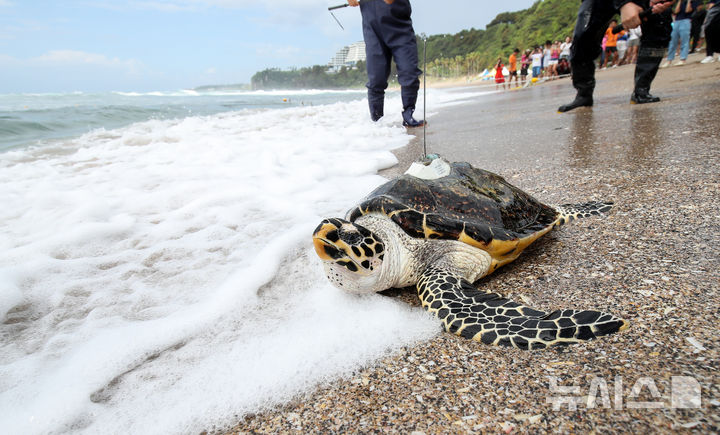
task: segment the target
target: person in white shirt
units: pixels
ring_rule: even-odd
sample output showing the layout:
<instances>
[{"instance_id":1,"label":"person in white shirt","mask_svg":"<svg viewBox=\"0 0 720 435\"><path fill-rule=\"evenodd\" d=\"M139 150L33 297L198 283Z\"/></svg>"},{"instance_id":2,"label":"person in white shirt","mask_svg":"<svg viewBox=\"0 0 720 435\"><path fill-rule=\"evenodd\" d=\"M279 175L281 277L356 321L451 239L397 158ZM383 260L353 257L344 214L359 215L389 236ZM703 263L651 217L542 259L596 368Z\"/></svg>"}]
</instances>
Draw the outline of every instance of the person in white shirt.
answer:
<instances>
[{"instance_id":1,"label":"person in white shirt","mask_svg":"<svg viewBox=\"0 0 720 435\"><path fill-rule=\"evenodd\" d=\"M536 47L530 57L532 60L532 64L533 78L536 78L540 76L542 66L542 62L543 54L540 47Z\"/></svg>"},{"instance_id":2,"label":"person in white shirt","mask_svg":"<svg viewBox=\"0 0 720 435\"><path fill-rule=\"evenodd\" d=\"M561 51L560 55L560 59L569 59L570 55L570 51L572 44L572 38L567 36L565 40L560 46Z\"/></svg>"}]
</instances>

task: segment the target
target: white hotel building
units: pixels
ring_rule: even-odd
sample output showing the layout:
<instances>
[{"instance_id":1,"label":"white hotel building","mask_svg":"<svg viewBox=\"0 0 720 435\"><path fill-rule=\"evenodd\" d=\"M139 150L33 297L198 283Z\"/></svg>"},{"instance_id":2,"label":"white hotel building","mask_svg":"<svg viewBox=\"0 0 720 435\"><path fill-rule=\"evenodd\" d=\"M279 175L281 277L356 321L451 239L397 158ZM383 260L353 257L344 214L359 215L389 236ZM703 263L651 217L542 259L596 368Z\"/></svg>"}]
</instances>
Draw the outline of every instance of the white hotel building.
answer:
<instances>
[{"instance_id":1,"label":"white hotel building","mask_svg":"<svg viewBox=\"0 0 720 435\"><path fill-rule=\"evenodd\" d=\"M366 61L365 44L363 41L354 43L349 46L346 46L339 50L331 60L328 65L331 70L338 70L344 66L350 68L354 67L358 61Z\"/></svg>"}]
</instances>

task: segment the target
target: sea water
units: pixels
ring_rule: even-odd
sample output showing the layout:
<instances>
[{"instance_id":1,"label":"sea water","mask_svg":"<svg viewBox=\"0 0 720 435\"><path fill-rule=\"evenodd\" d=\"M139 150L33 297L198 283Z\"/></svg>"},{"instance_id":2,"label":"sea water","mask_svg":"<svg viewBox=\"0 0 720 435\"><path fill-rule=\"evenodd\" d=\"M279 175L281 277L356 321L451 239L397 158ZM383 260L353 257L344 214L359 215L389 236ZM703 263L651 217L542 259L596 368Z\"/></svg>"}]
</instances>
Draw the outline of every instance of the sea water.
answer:
<instances>
[{"instance_id":1,"label":"sea water","mask_svg":"<svg viewBox=\"0 0 720 435\"><path fill-rule=\"evenodd\" d=\"M0 95L0 150L35 142L76 136L98 128L110 129L149 119L173 119L196 115L201 116L231 111L276 108L325 104L333 102L357 100L365 93L361 90L322 91L318 90L290 91L260 91L252 92L230 87L207 87L200 89L140 93L132 92L33 94L10 94Z\"/></svg>"},{"instance_id":2,"label":"sea water","mask_svg":"<svg viewBox=\"0 0 720 435\"><path fill-rule=\"evenodd\" d=\"M3 150L0 154L0 416L3 433L176 433L228 427L249 413L261 412L351 373L403 347L427 340L440 331L438 323L421 310L381 295L359 296L345 294L329 285L311 245L311 233L323 217L339 216L384 180L376 172L397 162L390 150L406 145L411 137L399 124L399 95L389 94L385 118L374 124L367 119L367 102L357 92L342 93L191 95L152 94L1 96ZM468 95L438 91L427 98L436 108Z\"/></svg>"}]
</instances>

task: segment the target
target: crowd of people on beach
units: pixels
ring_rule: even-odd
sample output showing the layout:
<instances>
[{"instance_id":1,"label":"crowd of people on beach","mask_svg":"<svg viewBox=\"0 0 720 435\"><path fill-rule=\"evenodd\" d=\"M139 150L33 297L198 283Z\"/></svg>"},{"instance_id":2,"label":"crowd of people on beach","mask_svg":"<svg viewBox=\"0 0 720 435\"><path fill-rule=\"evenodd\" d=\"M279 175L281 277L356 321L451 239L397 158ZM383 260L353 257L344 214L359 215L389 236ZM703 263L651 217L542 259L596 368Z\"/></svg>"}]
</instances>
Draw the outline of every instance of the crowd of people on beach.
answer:
<instances>
[{"instance_id":1,"label":"crowd of people on beach","mask_svg":"<svg viewBox=\"0 0 720 435\"><path fill-rule=\"evenodd\" d=\"M529 48L522 52L516 48L510 55L507 62L508 78L508 88L512 83L514 78L516 86L525 86L528 80L534 82L540 80L552 80L563 77L569 76L571 71L569 61L572 38L568 36L562 42L558 40L554 41L547 40L544 44ZM495 68L496 72L496 83L504 85L505 79L496 71L502 71L502 58L498 58Z\"/></svg>"},{"instance_id":2,"label":"crowd of people on beach","mask_svg":"<svg viewBox=\"0 0 720 435\"><path fill-rule=\"evenodd\" d=\"M531 81L544 80L553 80L570 74L569 60L572 43L572 38L568 36L563 42L546 40L544 45L539 45L525 50L521 53L521 49L515 48L508 58L507 65L503 63L503 58L499 57L495 65L495 75L496 89L501 85L506 89L504 67L507 66L508 75L507 86L511 86L514 78L516 86L525 86L529 76Z\"/></svg>"},{"instance_id":3,"label":"crowd of people on beach","mask_svg":"<svg viewBox=\"0 0 720 435\"><path fill-rule=\"evenodd\" d=\"M494 64L496 89L509 89L515 80L515 86L525 86L528 80L535 82L570 76L571 72L570 59L570 51L573 41L569 35L563 42L546 40L543 45L538 45L523 51L515 48L506 61L500 56ZM661 68L673 65L679 66L684 64L689 54L700 50L705 44L706 56L700 63L707 64L715 61L714 53L718 53L718 61L720 61L720 47L714 48L705 39L705 31L708 12L719 0L678 0L673 9L673 29L669 46L667 60L661 64ZM596 61L596 67L600 69L614 68L618 66L636 64L642 33L640 26L627 30L622 30L616 33L612 31L619 23L613 19L609 24L602 40L602 49L600 57ZM679 56L679 61L673 62L675 56Z\"/></svg>"}]
</instances>

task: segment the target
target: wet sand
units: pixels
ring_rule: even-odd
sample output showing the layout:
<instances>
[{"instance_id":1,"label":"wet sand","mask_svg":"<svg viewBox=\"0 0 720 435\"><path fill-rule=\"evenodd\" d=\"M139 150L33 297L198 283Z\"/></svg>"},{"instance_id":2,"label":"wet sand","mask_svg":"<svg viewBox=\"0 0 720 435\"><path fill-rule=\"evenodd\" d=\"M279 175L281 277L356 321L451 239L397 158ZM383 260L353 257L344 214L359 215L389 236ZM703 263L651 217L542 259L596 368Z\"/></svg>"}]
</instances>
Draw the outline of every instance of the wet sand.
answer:
<instances>
[{"instance_id":1,"label":"wet sand","mask_svg":"<svg viewBox=\"0 0 720 435\"><path fill-rule=\"evenodd\" d=\"M464 433L609 432L613 433L716 432L720 431L720 254L720 63L700 65L701 55L691 55L689 65L661 70L650 91L663 99L659 104L629 105L633 67L624 67L598 72L594 107L558 114L556 108L574 97L569 78L483 97L444 109L431 118L427 133L427 151L493 171L545 202L556 204L589 200L613 200L616 206L607 218L582 220L545 236L514 262L478 284L546 310L564 307L603 309L631 321L629 330L587 343L541 351L525 351L487 346L444 333L417 347L398 349L397 354L356 373L352 378L330 383L280 409L245 418L233 431L259 433ZM417 132L419 139L397 153L402 163L382 174L390 176L403 172L422 152L422 131ZM686 400L679 393L681 386L701 387L701 404ZM418 306L417 296L410 290L390 291L390 295Z\"/></svg>"}]
</instances>

